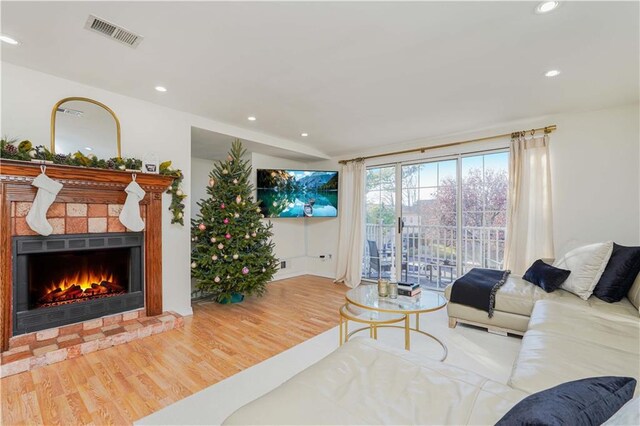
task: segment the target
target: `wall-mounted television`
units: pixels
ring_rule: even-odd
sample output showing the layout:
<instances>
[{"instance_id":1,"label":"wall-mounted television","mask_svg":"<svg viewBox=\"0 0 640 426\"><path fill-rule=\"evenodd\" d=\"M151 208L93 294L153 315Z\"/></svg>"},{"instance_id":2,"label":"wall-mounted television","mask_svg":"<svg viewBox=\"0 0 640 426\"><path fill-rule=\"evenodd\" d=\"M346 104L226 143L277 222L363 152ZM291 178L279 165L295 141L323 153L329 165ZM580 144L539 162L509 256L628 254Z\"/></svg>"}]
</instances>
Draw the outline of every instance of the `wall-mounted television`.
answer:
<instances>
[{"instance_id":1,"label":"wall-mounted television","mask_svg":"<svg viewBox=\"0 0 640 426\"><path fill-rule=\"evenodd\" d=\"M260 203L262 213L266 217L336 217L338 210L338 171L321 171L278 169L257 169L257 199Z\"/></svg>"}]
</instances>

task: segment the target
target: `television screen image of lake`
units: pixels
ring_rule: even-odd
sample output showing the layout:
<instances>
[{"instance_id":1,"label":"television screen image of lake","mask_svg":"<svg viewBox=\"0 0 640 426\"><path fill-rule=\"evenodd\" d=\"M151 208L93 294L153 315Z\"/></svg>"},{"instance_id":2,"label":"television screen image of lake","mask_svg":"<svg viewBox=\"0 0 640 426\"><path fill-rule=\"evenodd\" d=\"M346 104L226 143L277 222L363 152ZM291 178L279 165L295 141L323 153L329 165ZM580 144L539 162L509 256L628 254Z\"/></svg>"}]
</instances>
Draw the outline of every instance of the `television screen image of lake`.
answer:
<instances>
[{"instance_id":1,"label":"television screen image of lake","mask_svg":"<svg viewBox=\"0 0 640 426\"><path fill-rule=\"evenodd\" d=\"M257 174L257 197L260 202L262 213L267 217L336 217L338 205L338 171L304 171L300 170L258 169Z\"/></svg>"}]
</instances>

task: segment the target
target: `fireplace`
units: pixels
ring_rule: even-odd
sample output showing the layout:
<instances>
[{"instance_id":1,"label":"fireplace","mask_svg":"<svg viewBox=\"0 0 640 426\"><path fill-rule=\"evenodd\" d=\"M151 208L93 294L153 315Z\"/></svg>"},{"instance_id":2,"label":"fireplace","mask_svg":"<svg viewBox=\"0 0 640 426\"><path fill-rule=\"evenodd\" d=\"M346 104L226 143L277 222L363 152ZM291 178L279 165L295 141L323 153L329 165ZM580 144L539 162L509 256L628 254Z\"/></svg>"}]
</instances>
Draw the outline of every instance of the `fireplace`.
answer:
<instances>
[{"instance_id":1,"label":"fireplace","mask_svg":"<svg viewBox=\"0 0 640 426\"><path fill-rule=\"evenodd\" d=\"M119 249L86 250L58 253L41 253L29 255L28 266L29 309L34 309L78 302L123 294L127 293L130 270L130 248Z\"/></svg>"},{"instance_id":2,"label":"fireplace","mask_svg":"<svg viewBox=\"0 0 640 426\"><path fill-rule=\"evenodd\" d=\"M19 236L13 238L14 267L13 298L13 334L16 335L82 321L144 307L143 280L143 233L126 233L73 234L44 237L38 236Z\"/></svg>"}]
</instances>

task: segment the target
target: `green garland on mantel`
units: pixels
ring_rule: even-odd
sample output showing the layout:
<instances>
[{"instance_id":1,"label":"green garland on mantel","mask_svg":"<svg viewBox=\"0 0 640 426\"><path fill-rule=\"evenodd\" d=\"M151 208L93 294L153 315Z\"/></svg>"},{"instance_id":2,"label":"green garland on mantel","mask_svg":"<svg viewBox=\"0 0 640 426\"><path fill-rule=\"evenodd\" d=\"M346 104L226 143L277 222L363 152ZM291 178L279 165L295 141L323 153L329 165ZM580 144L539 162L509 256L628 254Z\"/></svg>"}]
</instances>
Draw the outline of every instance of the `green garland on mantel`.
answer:
<instances>
[{"instance_id":1,"label":"green garland on mantel","mask_svg":"<svg viewBox=\"0 0 640 426\"><path fill-rule=\"evenodd\" d=\"M106 160L97 158L94 154L84 155L79 151L73 154L53 154L44 146L40 145L34 147L30 141L24 140L20 142L3 138L0 142L0 158L25 161L38 160L50 162L54 164L113 170L142 170L142 159L115 157ZM178 223L184 226L184 210L185 206L183 202L187 195L183 193L181 186L184 176L181 170L171 168L171 161L160 163L159 174L174 177L173 182L167 191L172 197L169 209L172 213L171 223Z\"/></svg>"}]
</instances>

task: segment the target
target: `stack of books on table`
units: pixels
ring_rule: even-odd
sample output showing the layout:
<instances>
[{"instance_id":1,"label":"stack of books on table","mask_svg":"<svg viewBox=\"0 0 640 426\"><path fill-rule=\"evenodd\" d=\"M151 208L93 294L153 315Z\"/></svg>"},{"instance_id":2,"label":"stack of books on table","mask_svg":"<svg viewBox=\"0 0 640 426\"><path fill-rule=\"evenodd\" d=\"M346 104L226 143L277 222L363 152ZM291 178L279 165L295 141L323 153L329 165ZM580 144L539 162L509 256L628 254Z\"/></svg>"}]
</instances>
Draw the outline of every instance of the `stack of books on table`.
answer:
<instances>
[{"instance_id":1,"label":"stack of books on table","mask_svg":"<svg viewBox=\"0 0 640 426\"><path fill-rule=\"evenodd\" d=\"M409 283L399 282L398 285L398 295L403 296L413 297L416 296L421 293L421 289L419 284L417 283L413 284Z\"/></svg>"}]
</instances>

